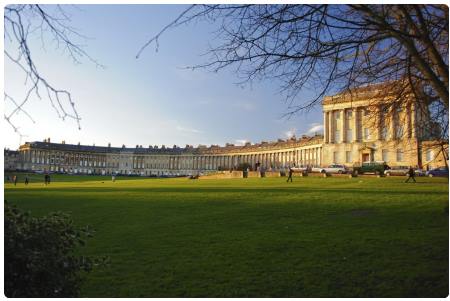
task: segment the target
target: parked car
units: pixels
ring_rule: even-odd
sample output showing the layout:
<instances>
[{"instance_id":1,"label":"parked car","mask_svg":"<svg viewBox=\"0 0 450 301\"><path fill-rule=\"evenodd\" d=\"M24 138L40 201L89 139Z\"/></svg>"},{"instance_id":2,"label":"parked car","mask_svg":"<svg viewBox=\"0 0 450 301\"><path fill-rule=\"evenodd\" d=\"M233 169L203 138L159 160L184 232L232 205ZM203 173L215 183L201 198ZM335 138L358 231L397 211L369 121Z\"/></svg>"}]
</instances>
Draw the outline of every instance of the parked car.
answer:
<instances>
[{"instance_id":1,"label":"parked car","mask_svg":"<svg viewBox=\"0 0 450 301\"><path fill-rule=\"evenodd\" d=\"M324 167L311 167L310 172L317 173L318 173L322 172L323 168Z\"/></svg>"},{"instance_id":2,"label":"parked car","mask_svg":"<svg viewBox=\"0 0 450 301\"><path fill-rule=\"evenodd\" d=\"M418 176L424 176L426 175L426 171L422 169L415 169L415 175Z\"/></svg>"},{"instance_id":3,"label":"parked car","mask_svg":"<svg viewBox=\"0 0 450 301\"><path fill-rule=\"evenodd\" d=\"M398 176L404 176L408 174L409 168L408 166L394 166L389 169L385 170L384 173L387 176L393 176L391 175Z\"/></svg>"},{"instance_id":4,"label":"parked car","mask_svg":"<svg viewBox=\"0 0 450 301\"><path fill-rule=\"evenodd\" d=\"M449 175L449 171L447 167L443 166L444 167L440 167L427 171L426 174L429 177L440 177L438 176L444 177L448 177Z\"/></svg>"},{"instance_id":5,"label":"parked car","mask_svg":"<svg viewBox=\"0 0 450 301\"><path fill-rule=\"evenodd\" d=\"M295 167L290 168L295 172L303 172L308 171L308 167L306 166L299 166Z\"/></svg>"},{"instance_id":6,"label":"parked car","mask_svg":"<svg viewBox=\"0 0 450 301\"><path fill-rule=\"evenodd\" d=\"M363 162L361 166L359 167L354 168L354 172L358 174L372 173L378 175L383 175L385 170L386 163L381 161L375 161L373 162Z\"/></svg>"},{"instance_id":7,"label":"parked car","mask_svg":"<svg viewBox=\"0 0 450 301\"><path fill-rule=\"evenodd\" d=\"M332 164L327 167L322 168L320 171L322 173L335 173L344 174L348 172L348 170L344 165L336 164Z\"/></svg>"}]
</instances>

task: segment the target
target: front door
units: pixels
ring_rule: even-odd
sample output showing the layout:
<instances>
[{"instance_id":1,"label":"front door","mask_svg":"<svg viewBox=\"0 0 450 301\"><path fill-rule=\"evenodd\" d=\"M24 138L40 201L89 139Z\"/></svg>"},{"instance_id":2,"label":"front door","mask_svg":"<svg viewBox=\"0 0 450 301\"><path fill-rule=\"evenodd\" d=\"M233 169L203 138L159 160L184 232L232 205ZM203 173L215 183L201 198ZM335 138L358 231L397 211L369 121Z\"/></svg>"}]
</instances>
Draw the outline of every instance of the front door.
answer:
<instances>
[{"instance_id":1,"label":"front door","mask_svg":"<svg viewBox=\"0 0 450 301\"><path fill-rule=\"evenodd\" d=\"M366 162L370 161L370 154L367 153L363 153L362 156L362 162Z\"/></svg>"}]
</instances>

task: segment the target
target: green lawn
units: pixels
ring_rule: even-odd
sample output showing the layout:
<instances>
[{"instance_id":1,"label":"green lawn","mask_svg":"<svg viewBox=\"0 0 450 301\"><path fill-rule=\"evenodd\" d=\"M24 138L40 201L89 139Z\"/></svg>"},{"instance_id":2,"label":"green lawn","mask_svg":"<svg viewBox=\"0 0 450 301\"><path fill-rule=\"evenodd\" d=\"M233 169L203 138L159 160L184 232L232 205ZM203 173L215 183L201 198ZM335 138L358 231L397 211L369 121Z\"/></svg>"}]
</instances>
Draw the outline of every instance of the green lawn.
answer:
<instances>
[{"instance_id":1,"label":"green lawn","mask_svg":"<svg viewBox=\"0 0 450 301\"><path fill-rule=\"evenodd\" d=\"M448 179L418 178L418 184L403 183L404 177L378 178L294 178L294 183L286 183L284 178L266 178L218 180L158 179L121 178L113 184L109 177L88 177L54 176L51 186L45 187L41 176L26 187L22 182L15 187L9 183L5 185L5 199L37 215L59 210L69 212L79 225L91 225L98 231L81 252L92 255L108 255L111 259L110 266L91 272L82 289L82 295L88 297L445 297L449 292Z\"/></svg>"}]
</instances>

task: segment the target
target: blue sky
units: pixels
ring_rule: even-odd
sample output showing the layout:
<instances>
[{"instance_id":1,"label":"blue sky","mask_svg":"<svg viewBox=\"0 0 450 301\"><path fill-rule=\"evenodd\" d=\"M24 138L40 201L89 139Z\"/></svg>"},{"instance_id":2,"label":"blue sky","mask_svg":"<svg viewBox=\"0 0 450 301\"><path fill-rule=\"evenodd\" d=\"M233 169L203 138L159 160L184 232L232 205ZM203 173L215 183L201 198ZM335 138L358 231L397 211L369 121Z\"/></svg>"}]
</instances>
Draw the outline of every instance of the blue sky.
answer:
<instances>
[{"instance_id":1,"label":"blue sky","mask_svg":"<svg viewBox=\"0 0 450 301\"><path fill-rule=\"evenodd\" d=\"M71 25L88 38L76 40L85 45L85 50L106 68L99 68L87 59L83 59L81 64L74 64L65 52L50 40L46 39L42 42L38 33L31 37L32 54L41 72L53 85L70 91L81 119L81 131L73 120L61 121L46 98L32 97L25 107L36 122L32 122L23 114L14 115L13 120L24 136L21 142L39 140L49 137L55 142L106 145L110 143L114 146L156 145L215 144L268 141L284 138L293 133L299 135L321 131L322 115L320 106L307 114L299 114L287 120L281 117L288 110L283 97L279 94L277 83L268 81L255 82L251 85L240 86L236 84L239 80L233 69L215 73L205 70L190 71L182 68L204 62L208 58L201 56L208 48L208 43L215 43L212 39L215 24L200 22L176 28L165 33L160 40L159 52L150 46L139 59L135 58L137 51L147 40L176 17L183 9L184 5L78 5L77 7L65 6L66 11L71 15ZM16 67L5 59L5 91L19 100L25 95L24 76ZM14 149L20 145L20 137L4 122L4 146ZM7 102L4 107L7 113L13 109L12 104ZM306 97L300 93L299 98Z\"/></svg>"}]
</instances>

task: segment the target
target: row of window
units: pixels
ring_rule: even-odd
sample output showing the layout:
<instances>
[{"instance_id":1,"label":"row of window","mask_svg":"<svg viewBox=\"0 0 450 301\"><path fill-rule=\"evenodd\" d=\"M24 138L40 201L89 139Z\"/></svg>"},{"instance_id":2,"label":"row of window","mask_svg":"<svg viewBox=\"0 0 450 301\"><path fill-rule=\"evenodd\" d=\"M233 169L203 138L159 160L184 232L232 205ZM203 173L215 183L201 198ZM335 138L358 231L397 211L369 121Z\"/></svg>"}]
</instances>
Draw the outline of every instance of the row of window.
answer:
<instances>
[{"instance_id":1,"label":"row of window","mask_svg":"<svg viewBox=\"0 0 450 301\"><path fill-rule=\"evenodd\" d=\"M404 160L404 153L403 149L397 149L395 153L396 155L396 161L399 162L403 162ZM345 162L348 163L352 163L354 162L353 153L352 151L346 151L345 154ZM427 150L425 153L426 161L432 161L434 158L434 154L432 150ZM387 149L383 149L382 152L382 161L387 162L389 161L388 155L389 151ZM333 155L333 162L337 163L341 162L340 157L340 152L334 152Z\"/></svg>"},{"instance_id":2,"label":"row of window","mask_svg":"<svg viewBox=\"0 0 450 301\"><path fill-rule=\"evenodd\" d=\"M398 137L403 137L404 133L404 127L400 125L395 127L395 136ZM353 132L354 132L352 128L347 128L346 133L346 141L349 142L353 141ZM368 128L364 128L363 131L363 139L366 140L371 140L371 130ZM388 131L387 127L383 127L381 130L381 134L380 136L381 140L387 140L388 138ZM334 141L341 141L341 135L340 130L335 130Z\"/></svg>"},{"instance_id":3,"label":"row of window","mask_svg":"<svg viewBox=\"0 0 450 301\"><path fill-rule=\"evenodd\" d=\"M403 162L404 160L404 154L403 149L397 149L396 152L396 161L399 162ZM354 162L353 153L352 151L346 151L345 154L345 162L348 163L352 163ZM337 163L342 162L341 158L340 157L340 152L334 152L333 155L333 162ZM389 160L388 155L389 151L387 149L383 149L382 152L382 161L388 162ZM358 161L358 160L359 159L355 160Z\"/></svg>"}]
</instances>

